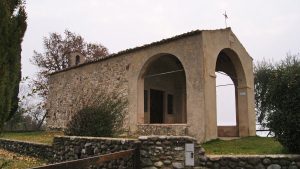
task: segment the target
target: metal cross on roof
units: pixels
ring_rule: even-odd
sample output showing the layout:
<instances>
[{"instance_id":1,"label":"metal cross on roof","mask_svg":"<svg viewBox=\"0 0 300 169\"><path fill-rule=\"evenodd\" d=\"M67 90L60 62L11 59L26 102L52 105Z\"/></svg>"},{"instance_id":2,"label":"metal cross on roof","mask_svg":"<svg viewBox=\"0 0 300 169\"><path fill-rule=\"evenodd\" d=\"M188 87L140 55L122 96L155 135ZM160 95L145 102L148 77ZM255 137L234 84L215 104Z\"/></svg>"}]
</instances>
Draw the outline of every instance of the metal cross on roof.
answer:
<instances>
[{"instance_id":1,"label":"metal cross on roof","mask_svg":"<svg viewBox=\"0 0 300 169\"><path fill-rule=\"evenodd\" d=\"M226 10L224 14L223 14L225 18L225 25L227 29L227 21L228 17L226 13Z\"/></svg>"}]
</instances>

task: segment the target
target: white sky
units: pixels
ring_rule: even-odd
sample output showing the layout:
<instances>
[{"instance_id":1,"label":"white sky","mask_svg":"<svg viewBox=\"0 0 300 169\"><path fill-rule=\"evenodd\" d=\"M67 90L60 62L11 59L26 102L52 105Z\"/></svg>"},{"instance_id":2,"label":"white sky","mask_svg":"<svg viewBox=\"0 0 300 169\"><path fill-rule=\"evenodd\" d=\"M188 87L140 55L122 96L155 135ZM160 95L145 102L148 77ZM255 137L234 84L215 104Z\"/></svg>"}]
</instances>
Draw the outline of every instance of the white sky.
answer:
<instances>
[{"instance_id":1,"label":"white sky","mask_svg":"<svg viewBox=\"0 0 300 169\"><path fill-rule=\"evenodd\" d=\"M217 125L224 126L236 125L236 109L235 90L233 85L228 85L229 84L233 84L233 82L230 78L229 76L220 73L216 73L217 78L216 79L216 86L218 86L216 89L217 99ZM229 86L219 86L220 85L227 85Z\"/></svg>"},{"instance_id":2,"label":"white sky","mask_svg":"<svg viewBox=\"0 0 300 169\"><path fill-rule=\"evenodd\" d=\"M108 48L111 53L170 37L197 29L215 29L224 28L225 26L223 13L226 9L229 19L228 24L244 46L255 62L263 58L277 60L285 57L287 53L296 53L300 52L300 0L253 0L249 1L233 0L168 0L27 0L28 26L24 39L22 57L22 70L23 76L31 76L36 73L36 69L29 61L33 54L33 50L43 51L42 41L44 36L48 36L50 32L57 32L62 34L66 28L81 35L89 42L97 42L101 43Z\"/></svg>"}]
</instances>

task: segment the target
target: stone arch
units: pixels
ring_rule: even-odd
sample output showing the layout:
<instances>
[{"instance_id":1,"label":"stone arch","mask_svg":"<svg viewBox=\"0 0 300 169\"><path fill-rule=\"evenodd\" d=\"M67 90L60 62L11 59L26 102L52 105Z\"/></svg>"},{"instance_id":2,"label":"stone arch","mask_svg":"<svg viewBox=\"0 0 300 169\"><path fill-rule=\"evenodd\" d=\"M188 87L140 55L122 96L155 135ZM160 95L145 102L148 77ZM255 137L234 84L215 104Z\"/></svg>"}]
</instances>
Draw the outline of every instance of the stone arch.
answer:
<instances>
[{"instance_id":1,"label":"stone arch","mask_svg":"<svg viewBox=\"0 0 300 169\"><path fill-rule=\"evenodd\" d=\"M186 77L184 67L179 58L174 55L167 53L163 53L152 56L144 63L139 73L138 84L138 115L138 124L169 124L186 123L187 118L186 107Z\"/></svg>"},{"instance_id":2,"label":"stone arch","mask_svg":"<svg viewBox=\"0 0 300 169\"><path fill-rule=\"evenodd\" d=\"M248 109L245 109L246 106L247 108L248 98L244 96L247 96L247 91L243 89L247 87L247 79L245 71L240 58L238 54L233 50L229 48L225 48L220 51L216 59L215 72L222 72L226 74L230 77L233 82L235 90L235 102L236 126L217 126L218 137L237 137L245 135L248 135Z\"/></svg>"}]
</instances>

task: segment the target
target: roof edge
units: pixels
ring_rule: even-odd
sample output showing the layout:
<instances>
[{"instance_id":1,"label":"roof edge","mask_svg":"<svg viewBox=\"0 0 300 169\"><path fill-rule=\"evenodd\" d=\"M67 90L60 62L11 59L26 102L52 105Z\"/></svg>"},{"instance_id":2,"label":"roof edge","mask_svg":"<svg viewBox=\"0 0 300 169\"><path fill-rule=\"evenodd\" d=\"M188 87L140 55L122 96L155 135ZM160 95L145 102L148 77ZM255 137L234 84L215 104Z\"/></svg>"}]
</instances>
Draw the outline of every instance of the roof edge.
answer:
<instances>
[{"instance_id":1,"label":"roof edge","mask_svg":"<svg viewBox=\"0 0 300 169\"><path fill-rule=\"evenodd\" d=\"M199 34L204 31L215 31L230 30L231 32L231 28L229 27L227 28L211 30L199 30L199 29L188 32L178 35L174 36L170 38L163 39L159 41L157 41L139 46L133 48L129 48L124 50L122 50L116 53L113 53L105 57L101 58L86 62L76 66L74 66L61 70L51 73L49 73L50 76L56 74L63 72L80 67L94 63L96 63L102 61L119 56L125 54L127 54L133 52L150 47L166 43L177 40L182 38L191 36Z\"/></svg>"}]
</instances>

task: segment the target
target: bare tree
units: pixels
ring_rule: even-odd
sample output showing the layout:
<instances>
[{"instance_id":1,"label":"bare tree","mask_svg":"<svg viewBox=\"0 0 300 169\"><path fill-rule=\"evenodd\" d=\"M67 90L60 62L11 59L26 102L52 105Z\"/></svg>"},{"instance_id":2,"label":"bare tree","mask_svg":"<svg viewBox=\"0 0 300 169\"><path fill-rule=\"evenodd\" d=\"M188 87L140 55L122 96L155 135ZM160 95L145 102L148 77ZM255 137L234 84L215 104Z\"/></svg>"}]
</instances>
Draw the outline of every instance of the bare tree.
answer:
<instances>
[{"instance_id":1,"label":"bare tree","mask_svg":"<svg viewBox=\"0 0 300 169\"><path fill-rule=\"evenodd\" d=\"M50 33L50 37L45 37L43 42L44 46L44 52L40 53L40 52L35 51L31 62L39 68L39 71L36 78L32 80L31 85L32 83L32 94L36 94L42 98L40 103L41 109L45 109L45 101L47 100L48 92L48 78L51 73L62 70L68 67L68 59L67 54L74 52L79 52L86 57L86 61L90 61L92 60L106 57L109 53L106 47L99 43L87 43L82 36L71 32L65 29L64 36L57 33ZM46 112L41 121L40 126L41 126L48 112Z\"/></svg>"}]
</instances>

